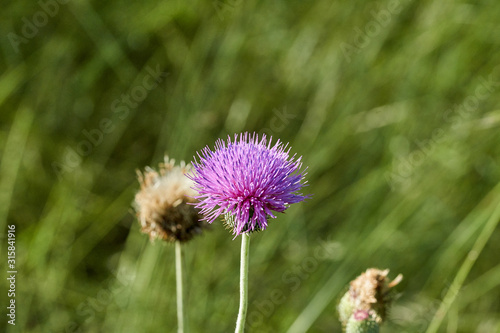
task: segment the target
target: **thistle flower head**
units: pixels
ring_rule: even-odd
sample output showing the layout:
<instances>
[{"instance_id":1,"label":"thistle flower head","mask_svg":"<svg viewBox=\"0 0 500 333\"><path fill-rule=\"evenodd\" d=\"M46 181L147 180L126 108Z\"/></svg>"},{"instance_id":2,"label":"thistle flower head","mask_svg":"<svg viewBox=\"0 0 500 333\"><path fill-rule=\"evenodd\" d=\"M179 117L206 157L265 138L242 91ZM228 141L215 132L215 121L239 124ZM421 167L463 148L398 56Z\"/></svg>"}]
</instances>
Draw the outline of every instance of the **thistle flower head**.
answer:
<instances>
[{"instance_id":1,"label":"thistle flower head","mask_svg":"<svg viewBox=\"0 0 500 333\"><path fill-rule=\"evenodd\" d=\"M268 225L268 218L276 218L272 211L281 212L285 211L290 204L299 202L307 198L298 192L304 185L305 170L301 171L301 157L289 156L290 148L278 140L273 146L264 134L260 139L257 134L242 133L232 139L228 136L227 143L219 138L213 152L207 145L198 156L200 161L193 161L194 171L187 176L195 182L194 189L199 193L195 198L199 200L196 206L204 217L203 219L211 223L221 215L225 215L226 221L233 230L233 234L237 235L265 229Z\"/></svg>"},{"instance_id":2,"label":"thistle flower head","mask_svg":"<svg viewBox=\"0 0 500 333\"><path fill-rule=\"evenodd\" d=\"M181 162L180 166L175 166L175 160L171 160L165 155L165 162L159 165L159 172L147 166L144 172L137 171L139 181L141 186L140 191L136 194L134 204L141 227L141 232L149 234L151 240L160 239L171 242L176 241L186 242L201 232L204 227L204 223L200 221L201 217L199 214L198 209L188 203L193 201L192 197L197 193L191 188L194 183L184 175L190 170L191 166Z\"/></svg>"}]
</instances>

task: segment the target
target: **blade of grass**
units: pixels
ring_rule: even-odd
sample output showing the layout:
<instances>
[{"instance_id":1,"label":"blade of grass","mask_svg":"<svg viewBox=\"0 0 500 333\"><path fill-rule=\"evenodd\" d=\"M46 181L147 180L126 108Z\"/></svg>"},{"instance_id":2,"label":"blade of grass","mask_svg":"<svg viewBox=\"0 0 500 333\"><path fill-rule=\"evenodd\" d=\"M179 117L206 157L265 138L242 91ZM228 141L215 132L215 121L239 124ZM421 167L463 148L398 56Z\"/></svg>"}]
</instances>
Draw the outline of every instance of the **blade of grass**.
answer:
<instances>
[{"instance_id":1,"label":"blade of grass","mask_svg":"<svg viewBox=\"0 0 500 333\"><path fill-rule=\"evenodd\" d=\"M472 267L481 253L496 227L500 221L500 203L497 199L495 202L496 206L495 210L486 223L481 233L476 240L475 244L469 252L462 265L457 273L440 306L436 312L426 332L429 333L435 333L439 328L443 320L457 296Z\"/></svg>"},{"instance_id":2,"label":"blade of grass","mask_svg":"<svg viewBox=\"0 0 500 333\"><path fill-rule=\"evenodd\" d=\"M2 156L0 167L0 230L3 231L6 227L8 214L12 199L16 181L30 131L33 122L34 114L29 108L22 107L17 113L7 139ZM0 250L0 255L7 248L3 247Z\"/></svg>"}]
</instances>

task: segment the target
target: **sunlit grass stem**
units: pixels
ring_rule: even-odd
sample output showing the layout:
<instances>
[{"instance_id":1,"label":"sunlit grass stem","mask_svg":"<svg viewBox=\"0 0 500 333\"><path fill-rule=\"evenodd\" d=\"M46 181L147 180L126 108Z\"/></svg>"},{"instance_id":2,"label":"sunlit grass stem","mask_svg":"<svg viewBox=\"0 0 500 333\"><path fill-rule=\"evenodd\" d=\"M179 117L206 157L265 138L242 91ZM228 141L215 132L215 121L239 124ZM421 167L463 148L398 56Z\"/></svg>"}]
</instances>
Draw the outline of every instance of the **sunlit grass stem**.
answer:
<instances>
[{"instance_id":1,"label":"sunlit grass stem","mask_svg":"<svg viewBox=\"0 0 500 333\"><path fill-rule=\"evenodd\" d=\"M433 333L437 332L442 322L458 294L459 290L460 290L472 267L500 221L500 202L498 204L490 218L486 223L481 233L476 240L471 250L468 254L453 281L440 306L436 312L426 332L427 333Z\"/></svg>"},{"instance_id":2,"label":"sunlit grass stem","mask_svg":"<svg viewBox=\"0 0 500 333\"><path fill-rule=\"evenodd\" d=\"M244 332L245 322L247 313L248 301L248 272L249 252L250 236L247 234L242 234L241 252L240 275L240 298L239 311L237 320L235 333L239 333Z\"/></svg>"}]
</instances>

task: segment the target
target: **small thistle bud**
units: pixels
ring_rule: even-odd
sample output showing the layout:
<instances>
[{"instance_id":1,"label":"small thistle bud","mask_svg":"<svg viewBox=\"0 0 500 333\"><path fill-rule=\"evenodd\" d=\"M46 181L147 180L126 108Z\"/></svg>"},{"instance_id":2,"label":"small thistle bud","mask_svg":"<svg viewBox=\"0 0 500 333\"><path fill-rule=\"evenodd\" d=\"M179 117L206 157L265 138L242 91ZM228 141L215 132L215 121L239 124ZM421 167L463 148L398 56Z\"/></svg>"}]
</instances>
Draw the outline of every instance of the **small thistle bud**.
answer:
<instances>
[{"instance_id":1,"label":"small thistle bud","mask_svg":"<svg viewBox=\"0 0 500 333\"><path fill-rule=\"evenodd\" d=\"M134 204L141 227L141 232L149 234L150 240L161 239L170 242L178 241L183 242L188 241L201 232L206 227L206 223L201 221L199 210L189 203L195 202L193 198L197 193L192 188L193 182L184 175L190 171L191 167L183 162L178 166L174 166L175 160L171 160L165 155L165 162L159 165L159 172L156 171L151 168L147 167L143 173L137 171L141 189L136 195Z\"/></svg>"},{"instance_id":2,"label":"small thistle bud","mask_svg":"<svg viewBox=\"0 0 500 333\"><path fill-rule=\"evenodd\" d=\"M352 321L351 326L362 327L361 323L355 323L356 318L362 318L365 314L371 321L375 321L379 325L385 320L388 309L394 297L391 288L398 284L402 279L402 274L399 275L391 282L387 277L389 270L381 270L373 268L367 270L350 283L350 288L343 296L340 301L338 306L339 318L346 329L346 333L348 323Z\"/></svg>"},{"instance_id":3,"label":"small thistle bud","mask_svg":"<svg viewBox=\"0 0 500 333\"><path fill-rule=\"evenodd\" d=\"M351 316L347 322L346 329L346 333L379 333L379 323L377 320L376 315L365 310L356 310Z\"/></svg>"}]
</instances>

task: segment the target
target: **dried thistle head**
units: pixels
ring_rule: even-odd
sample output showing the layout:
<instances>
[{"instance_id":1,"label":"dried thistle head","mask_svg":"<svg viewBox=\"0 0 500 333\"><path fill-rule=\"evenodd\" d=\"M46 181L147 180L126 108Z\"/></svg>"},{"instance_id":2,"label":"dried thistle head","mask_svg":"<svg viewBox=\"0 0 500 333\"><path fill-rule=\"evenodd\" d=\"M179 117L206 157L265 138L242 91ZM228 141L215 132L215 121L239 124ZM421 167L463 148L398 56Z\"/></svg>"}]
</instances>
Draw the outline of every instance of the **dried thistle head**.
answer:
<instances>
[{"instance_id":1,"label":"dried thistle head","mask_svg":"<svg viewBox=\"0 0 500 333\"><path fill-rule=\"evenodd\" d=\"M381 270L374 268L368 269L354 280L350 282L350 287L341 300L338 307L339 317L345 326L354 313L369 313L371 318L379 324L385 320L387 312L394 295L390 290L402 280L402 274L399 275L391 282L388 277L389 269Z\"/></svg>"},{"instance_id":2,"label":"dried thistle head","mask_svg":"<svg viewBox=\"0 0 500 333\"><path fill-rule=\"evenodd\" d=\"M191 188L193 185L192 181L184 175L190 171L191 166L181 162L179 166L175 166L175 160L170 160L166 155L164 162L159 165L159 170L157 171L147 166L144 172L137 171L139 183L141 188L135 197L134 204L141 227L141 232L149 234L150 240L159 239L171 242L177 241L184 242L188 241L201 232L206 227L206 223L200 221L201 217L197 208L190 203L194 202L193 197L198 194Z\"/></svg>"}]
</instances>

